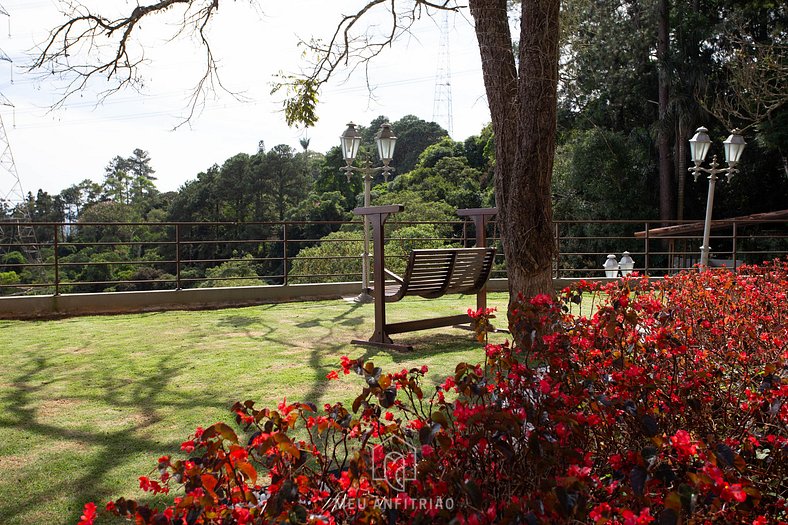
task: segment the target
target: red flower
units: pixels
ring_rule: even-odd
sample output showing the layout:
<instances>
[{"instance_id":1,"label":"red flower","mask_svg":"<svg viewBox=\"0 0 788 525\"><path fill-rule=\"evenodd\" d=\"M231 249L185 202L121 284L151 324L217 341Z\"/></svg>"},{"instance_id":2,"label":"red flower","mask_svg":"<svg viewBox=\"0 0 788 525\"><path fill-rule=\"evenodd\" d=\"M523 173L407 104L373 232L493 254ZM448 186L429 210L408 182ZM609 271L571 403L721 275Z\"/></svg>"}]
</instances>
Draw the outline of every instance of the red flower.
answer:
<instances>
[{"instance_id":1,"label":"red flower","mask_svg":"<svg viewBox=\"0 0 788 525\"><path fill-rule=\"evenodd\" d=\"M611 511L611 506L607 503L600 503L593 509L589 512L589 517L595 521L597 521L607 517Z\"/></svg>"},{"instance_id":2,"label":"red flower","mask_svg":"<svg viewBox=\"0 0 788 525\"><path fill-rule=\"evenodd\" d=\"M148 492L152 492L155 494L162 493L166 494L170 491L168 487L163 487L156 481L152 480L145 476L141 476L139 479L139 485L142 490Z\"/></svg>"},{"instance_id":3,"label":"red flower","mask_svg":"<svg viewBox=\"0 0 788 525\"><path fill-rule=\"evenodd\" d=\"M670 441L677 453L680 459L685 459L696 454L697 452L697 446L695 442L693 442L689 433L683 430L678 430L675 435L670 437Z\"/></svg>"},{"instance_id":4,"label":"red flower","mask_svg":"<svg viewBox=\"0 0 788 525\"><path fill-rule=\"evenodd\" d=\"M530 304L537 306L543 306L547 307L553 305L553 300L549 295L545 294L539 294L530 299Z\"/></svg>"},{"instance_id":5,"label":"red flower","mask_svg":"<svg viewBox=\"0 0 788 525\"><path fill-rule=\"evenodd\" d=\"M339 379L339 375L338 375L337 371L330 371L326 376L326 378L330 380L334 380Z\"/></svg>"},{"instance_id":6,"label":"red flower","mask_svg":"<svg viewBox=\"0 0 788 525\"><path fill-rule=\"evenodd\" d=\"M97 514L96 511L96 506L93 502L89 502L84 505L83 513L80 518L78 525L93 525L95 519Z\"/></svg>"},{"instance_id":7,"label":"red flower","mask_svg":"<svg viewBox=\"0 0 788 525\"><path fill-rule=\"evenodd\" d=\"M139 487L144 491L148 491L150 487L151 482L149 478L145 476L141 476L137 479L139 479Z\"/></svg>"},{"instance_id":8,"label":"red flower","mask_svg":"<svg viewBox=\"0 0 788 525\"><path fill-rule=\"evenodd\" d=\"M722 493L720 495L721 498L726 501L732 501L743 502L747 499L747 495L743 488L741 484L732 484L730 485L726 484L723 489Z\"/></svg>"},{"instance_id":9,"label":"red flower","mask_svg":"<svg viewBox=\"0 0 788 525\"><path fill-rule=\"evenodd\" d=\"M474 310L470 308L467 311L468 316L472 319L477 319L490 316L493 313L497 311L497 308L494 307L490 308L481 309Z\"/></svg>"},{"instance_id":10,"label":"red flower","mask_svg":"<svg viewBox=\"0 0 788 525\"><path fill-rule=\"evenodd\" d=\"M626 509L621 511L621 515L624 519L624 525L646 525L654 522L654 518L650 514L650 509L647 507L641 511L639 515L636 514L630 510Z\"/></svg>"}]
</instances>

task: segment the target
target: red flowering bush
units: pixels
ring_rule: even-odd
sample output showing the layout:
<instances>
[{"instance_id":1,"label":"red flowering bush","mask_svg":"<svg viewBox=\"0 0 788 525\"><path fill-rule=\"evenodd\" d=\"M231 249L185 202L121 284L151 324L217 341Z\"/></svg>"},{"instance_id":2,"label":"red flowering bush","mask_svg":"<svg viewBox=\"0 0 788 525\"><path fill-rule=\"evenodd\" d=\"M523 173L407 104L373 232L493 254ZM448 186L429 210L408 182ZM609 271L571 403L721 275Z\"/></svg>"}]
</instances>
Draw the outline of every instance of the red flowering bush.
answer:
<instances>
[{"instance_id":1,"label":"red flowering bush","mask_svg":"<svg viewBox=\"0 0 788 525\"><path fill-rule=\"evenodd\" d=\"M341 372L359 374L365 386L351 406L283 403L276 409L258 409L251 400L232 407L244 437L222 422L198 431L182 444L183 459L160 458L154 475L139 478L142 490L164 494L180 485L175 502L160 511L122 498L107 505L108 510L142 524L383 523L582 523L613 524L744 523L757 525L788 522L788 264L777 262L732 271L689 272L655 284L637 277L601 287L583 282L562 292L558 300L545 296L522 299L510 315L514 344L487 345L482 363L462 363L429 397L424 394L425 367L387 374L370 362L342 357ZM574 304L587 300L589 291L599 304L591 318L570 313ZM86 507L83 523L91 523L95 509ZM481 327L491 312L479 312Z\"/></svg>"}]
</instances>

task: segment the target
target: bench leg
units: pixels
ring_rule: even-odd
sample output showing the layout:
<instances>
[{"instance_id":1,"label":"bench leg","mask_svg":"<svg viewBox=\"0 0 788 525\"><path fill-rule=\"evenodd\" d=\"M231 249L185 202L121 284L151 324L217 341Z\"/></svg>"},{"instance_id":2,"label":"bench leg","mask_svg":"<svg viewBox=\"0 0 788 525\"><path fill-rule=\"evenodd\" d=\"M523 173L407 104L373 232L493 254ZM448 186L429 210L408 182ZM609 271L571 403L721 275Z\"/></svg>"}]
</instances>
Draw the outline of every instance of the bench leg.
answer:
<instances>
[{"instance_id":1,"label":"bench leg","mask_svg":"<svg viewBox=\"0 0 788 525\"><path fill-rule=\"evenodd\" d=\"M413 351L413 346L409 345L399 344L391 342L386 343L384 342L379 342L371 340L367 341L363 340L352 340L351 344L362 346L369 346L382 348L391 349L402 352L409 352ZM388 341L391 341L390 337Z\"/></svg>"},{"instance_id":2,"label":"bench leg","mask_svg":"<svg viewBox=\"0 0 788 525\"><path fill-rule=\"evenodd\" d=\"M374 343L387 344L392 344L393 342L389 335L387 334L384 327L376 327L376 329L369 341Z\"/></svg>"}]
</instances>

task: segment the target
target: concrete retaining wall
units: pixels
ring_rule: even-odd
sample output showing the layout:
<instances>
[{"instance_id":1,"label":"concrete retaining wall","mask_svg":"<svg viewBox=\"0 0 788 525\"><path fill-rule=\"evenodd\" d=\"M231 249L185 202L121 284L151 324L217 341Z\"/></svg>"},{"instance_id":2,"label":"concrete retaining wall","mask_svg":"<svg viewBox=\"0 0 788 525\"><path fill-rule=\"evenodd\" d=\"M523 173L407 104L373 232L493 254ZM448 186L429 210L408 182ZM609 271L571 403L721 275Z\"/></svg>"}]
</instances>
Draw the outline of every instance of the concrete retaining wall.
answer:
<instances>
[{"instance_id":1,"label":"concrete retaining wall","mask_svg":"<svg viewBox=\"0 0 788 525\"><path fill-rule=\"evenodd\" d=\"M34 296L0 297L0 319L21 319L150 311L205 309L241 306L279 302L330 299L355 296L361 289L361 282L346 282L340 283L302 284L295 285L210 288L133 292L111 292ZM508 281L504 279L491 279L488 283L488 292L508 292ZM554 279L555 289L560 290L578 279ZM605 281L609 279L585 279Z\"/></svg>"},{"instance_id":2,"label":"concrete retaining wall","mask_svg":"<svg viewBox=\"0 0 788 525\"><path fill-rule=\"evenodd\" d=\"M304 284L295 285L212 288L131 292L111 292L34 296L0 297L0 318L11 319L101 314L188 309L204 309L317 299L334 299L358 294L361 288L360 282ZM504 291L508 288L505 279L492 279L488 287L489 291Z\"/></svg>"}]
</instances>

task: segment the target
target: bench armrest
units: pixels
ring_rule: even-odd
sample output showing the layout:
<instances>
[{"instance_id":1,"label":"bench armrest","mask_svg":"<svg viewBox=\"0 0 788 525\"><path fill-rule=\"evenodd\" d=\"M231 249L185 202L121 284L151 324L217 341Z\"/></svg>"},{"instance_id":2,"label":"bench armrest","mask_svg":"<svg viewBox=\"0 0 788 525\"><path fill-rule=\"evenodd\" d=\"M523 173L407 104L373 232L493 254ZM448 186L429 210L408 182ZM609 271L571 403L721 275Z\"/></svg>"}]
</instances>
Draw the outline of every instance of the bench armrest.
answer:
<instances>
[{"instance_id":1,"label":"bench armrest","mask_svg":"<svg viewBox=\"0 0 788 525\"><path fill-rule=\"evenodd\" d=\"M384 271L386 275L401 285L404 284L404 280L398 275L393 272L389 271L389 270L384 268Z\"/></svg>"},{"instance_id":2,"label":"bench armrest","mask_svg":"<svg viewBox=\"0 0 788 525\"><path fill-rule=\"evenodd\" d=\"M366 207L361 207L353 209L353 213L357 215L364 215L387 214L396 213L400 212L404 209L404 205L397 204L395 205L374 206Z\"/></svg>"},{"instance_id":3,"label":"bench armrest","mask_svg":"<svg viewBox=\"0 0 788 525\"><path fill-rule=\"evenodd\" d=\"M482 208L460 209L457 210L457 215L463 217L467 217L483 215L492 216L497 215L498 211L497 206L492 208Z\"/></svg>"}]
</instances>

